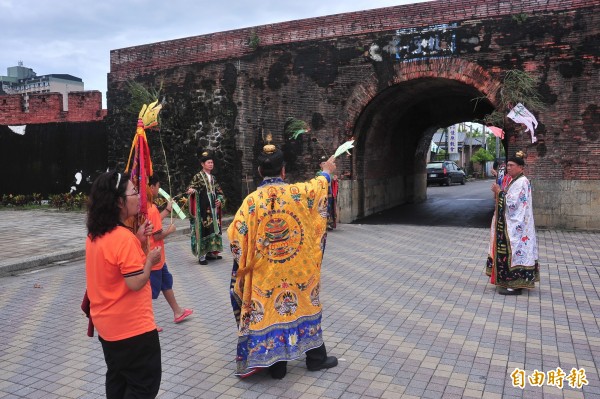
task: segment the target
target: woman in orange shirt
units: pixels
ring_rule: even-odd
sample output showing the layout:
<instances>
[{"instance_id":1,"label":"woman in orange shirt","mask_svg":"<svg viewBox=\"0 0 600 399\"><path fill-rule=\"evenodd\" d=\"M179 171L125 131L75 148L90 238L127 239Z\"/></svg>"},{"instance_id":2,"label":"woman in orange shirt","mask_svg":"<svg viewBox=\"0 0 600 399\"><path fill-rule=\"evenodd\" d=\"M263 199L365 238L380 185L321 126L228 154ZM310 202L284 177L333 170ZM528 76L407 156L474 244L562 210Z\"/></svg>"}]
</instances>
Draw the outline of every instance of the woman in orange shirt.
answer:
<instances>
[{"instance_id":1,"label":"woman in orange shirt","mask_svg":"<svg viewBox=\"0 0 600 399\"><path fill-rule=\"evenodd\" d=\"M86 252L87 293L90 301L91 318L98 332L107 366L106 381L106 398L142 397L151 399L158 394L161 378L161 351L152 308L149 278L152 265L159 261L161 254L160 248L152 248L146 257L140 245L152 231L152 223L145 222L135 234L124 225L124 221L139 212L140 197L128 175L115 172L106 172L98 177L92 185L88 205Z\"/></svg>"}]
</instances>

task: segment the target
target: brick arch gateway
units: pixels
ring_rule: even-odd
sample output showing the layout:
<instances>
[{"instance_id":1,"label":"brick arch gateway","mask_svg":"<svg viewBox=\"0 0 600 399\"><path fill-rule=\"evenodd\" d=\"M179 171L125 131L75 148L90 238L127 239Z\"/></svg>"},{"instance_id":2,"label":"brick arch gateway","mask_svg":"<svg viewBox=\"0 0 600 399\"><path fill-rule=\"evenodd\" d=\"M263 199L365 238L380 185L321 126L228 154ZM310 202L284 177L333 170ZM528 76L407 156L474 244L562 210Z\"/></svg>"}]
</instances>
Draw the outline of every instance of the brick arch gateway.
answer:
<instances>
[{"instance_id":1,"label":"brick arch gateway","mask_svg":"<svg viewBox=\"0 0 600 399\"><path fill-rule=\"evenodd\" d=\"M425 152L435 129L458 122L477 120L495 108L503 74L510 69L526 70L536 80L547 107L534 113L539 121L535 145L520 129L512 130L507 142L509 154L522 149L527 155L527 174L533 183L536 224L549 227L600 230L600 15L598 0L533 0L510 2L503 0L440 0L253 27L126 48L111 51L111 65L108 77L108 98L109 165L119 167L126 162L136 117L126 112L130 99L127 82L132 80L151 88L162 88L161 134L148 134L156 170L162 174L168 163L174 194L182 191L198 168L196 147L212 149L217 154L216 172L234 210L246 193L254 189L259 180L255 161L265 132L272 133L276 144L291 150L287 171L290 181L313 177L322 155L331 154L337 146L354 135L358 144L351 157L342 157L338 163L341 180L341 218L344 223L404 203L425 199ZM283 125L289 115L308 122L312 130L293 141L283 136ZM474 103L476 97L488 98Z\"/></svg>"},{"instance_id":2,"label":"brick arch gateway","mask_svg":"<svg viewBox=\"0 0 600 399\"><path fill-rule=\"evenodd\" d=\"M349 101L348 122L352 127L356 147L351 158L351 180L342 181L340 216L342 220L351 221L401 204L424 201L427 197L425 166L432 137L436 130L459 122L481 120L494 109L493 103L500 82L479 66L466 60L455 58L437 58L428 60L394 65L394 77L389 82L389 87L376 90L377 79L363 80L354 91L367 105L362 108L353 106L359 101ZM372 97L365 98L359 93L372 93Z\"/></svg>"}]
</instances>

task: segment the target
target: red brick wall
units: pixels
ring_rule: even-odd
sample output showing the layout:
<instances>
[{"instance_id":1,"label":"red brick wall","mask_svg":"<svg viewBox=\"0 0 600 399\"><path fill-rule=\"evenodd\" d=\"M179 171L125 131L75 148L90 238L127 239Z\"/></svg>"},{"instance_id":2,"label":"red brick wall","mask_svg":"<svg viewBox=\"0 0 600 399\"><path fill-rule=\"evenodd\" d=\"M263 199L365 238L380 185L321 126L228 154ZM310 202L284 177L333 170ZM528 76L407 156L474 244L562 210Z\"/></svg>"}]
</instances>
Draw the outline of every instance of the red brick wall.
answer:
<instances>
[{"instance_id":1,"label":"red brick wall","mask_svg":"<svg viewBox=\"0 0 600 399\"><path fill-rule=\"evenodd\" d=\"M161 127L168 159L173 166L173 184L183 190L197 168L196 147L216 149L218 161L216 176L230 185L228 192L253 190L252 181L258 181L255 159L262 145L261 134L273 132L276 146L287 144L281 128L289 115L310 122L312 133L300 136L296 169L287 171L291 181L313 176L319 159L353 134L358 144L351 157L340 157L337 171L353 179L392 179L400 172L408 176L424 173L424 153L435 128L481 118L498 105L497 90L507 69L527 70L542 89L547 108L534 111L541 125L535 130L539 142L532 145L529 134L519 133L510 143L509 151L524 150L528 157L527 175L536 181L600 179L599 79L600 2L595 1L517 1L500 0L468 1L436 1L249 28L111 51L111 71L108 77L110 160L117 165L127 160L133 119L125 112L129 99L126 83L130 78L148 87L162 87L165 103L161 116ZM413 36L409 29L450 24L455 26L456 50L452 55L401 59L384 48L397 37ZM489 98L488 108L475 112L474 98ZM247 43L254 31L260 39L260 47L254 51ZM381 49L379 61L369 54L374 43ZM152 153L163 152L157 144ZM232 203L240 199L231 194Z\"/></svg>"},{"instance_id":2,"label":"red brick wall","mask_svg":"<svg viewBox=\"0 0 600 399\"><path fill-rule=\"evenodd\" d=\"M260 40L260 46L268 46L313 40L332 39L397 29L468 20L495 18L506 15L525 13L531 14L597 6L599 0L522 0L518 1L502 0L442 0L438 1L361 11L259 26L216 33L114 50L110 54L111 71L109 75L111 80L122 81L147 73L172 67L241 57L254 51L247 43L254 32Z\"/></svg>"},{"instance_id":3,"label":"red brick wall","mask_svg":"<svg viewBox=\"0 0 600 399\"><path fill-rule=\"evenodd\" d=\"M38 124L58 122L84 122L99 121L103 120L106 115L106 110L102 110L102 93L99 91L83 91L79 92L72 92L68 94L69 111L63 111L63 97L61 93L29 94L29 109L27 113L23 111L21 95L6 95L0 96L0 125L11 125Z\"/></svg>"}]
</instances>

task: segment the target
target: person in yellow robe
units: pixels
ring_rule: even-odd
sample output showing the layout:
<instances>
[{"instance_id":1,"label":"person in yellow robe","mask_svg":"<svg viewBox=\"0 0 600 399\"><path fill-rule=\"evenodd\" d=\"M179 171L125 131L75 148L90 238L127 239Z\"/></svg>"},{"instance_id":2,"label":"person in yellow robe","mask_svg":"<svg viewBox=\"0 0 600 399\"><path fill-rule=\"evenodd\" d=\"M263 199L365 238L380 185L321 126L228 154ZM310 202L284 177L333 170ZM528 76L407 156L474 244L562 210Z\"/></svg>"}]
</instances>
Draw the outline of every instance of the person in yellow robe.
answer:
<instances>
[{"instance_id":1,"label":"person in yellow robe","mask_svg":"<svg viewBox=\"0 0 600 399\"><path fill-rule=\"evenodd\" d=\"M306 365L309 370L314 371L334 367L338 364L337 357L328 356L323 340L321 327L322 307L320 299L320 275L326 237L327 220L328 188L332 174L336 169L333 157L322 163L322 174L307 182L291 184L284 183L285 173L283 152L271 144L266 144L259 158L259 172L264 179L258 188L244 199L227 231L234 260L230 290L233 309L238 326L237 361L236 376L245 377L267 367L272 378L281 379L286 375L287 361L299 358L306 353Z\"/></svg>"}]
</instances>

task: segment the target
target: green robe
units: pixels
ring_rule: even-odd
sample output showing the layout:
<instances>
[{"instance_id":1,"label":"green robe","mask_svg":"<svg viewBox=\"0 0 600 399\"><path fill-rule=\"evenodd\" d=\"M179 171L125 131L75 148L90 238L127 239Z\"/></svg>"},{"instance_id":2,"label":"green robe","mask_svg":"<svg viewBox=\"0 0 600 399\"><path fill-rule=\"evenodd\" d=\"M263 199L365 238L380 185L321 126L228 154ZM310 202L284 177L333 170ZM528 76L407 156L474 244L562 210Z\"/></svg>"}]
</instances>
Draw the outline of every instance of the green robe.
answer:
<instances>
[{"instance_id":1,"label":"green robe","mask_svg":"<svg viewBox=\"0 0 600 399\"><path fill-rule=\"evenodd\" d=\"M221 207L217 207L216 202L218 200L223 204L225 200L222 190L213 175L201 171L194 176L189 186L196 191L189 196L190 221L191 233L191 248L194 255L199 259L210 252L222 252L221 211Z\"/></svg>"}]
</instances>

